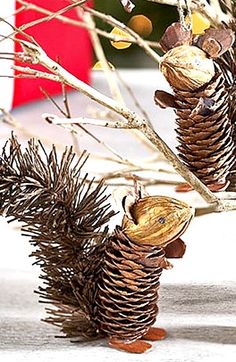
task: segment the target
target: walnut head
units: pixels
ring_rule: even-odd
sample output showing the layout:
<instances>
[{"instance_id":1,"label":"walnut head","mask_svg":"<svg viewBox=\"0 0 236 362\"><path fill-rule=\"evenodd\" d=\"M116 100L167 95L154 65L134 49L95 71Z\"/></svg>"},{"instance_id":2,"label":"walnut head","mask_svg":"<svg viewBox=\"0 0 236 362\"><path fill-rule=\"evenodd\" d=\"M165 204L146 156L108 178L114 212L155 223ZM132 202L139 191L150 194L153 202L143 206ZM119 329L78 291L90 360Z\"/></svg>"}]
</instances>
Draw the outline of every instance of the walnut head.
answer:
<instances>
[{"instance_id":1,"label":"walnut head","mask_svg":"<svg viewBox=\"0 0 236 362\"><path fill-rule=\"evenodd\" d=\"M163 56L160 65L160 69L169 83L172 87L180 90L193 91L206 84L212 79L215 74L215 69L213 60L207 57L207 54L202 50L194 46L185 45L181 45L170 50Z\"/></svg>"},{"instance_id":2,"label":"walnut head","mask_svg":"<svg viewBox=\"0 0 236 362\"><path fill-rule=\"evenodd\" d=\"M194 215L193 208L186 203L173 198L161 196L149 196L138 200L129 208L129 214L132 218L126 216L124 217L122 227L124 232L129 238L138 243L163 247L180 236L186 229Z\"/></svg>"}]
</instances>

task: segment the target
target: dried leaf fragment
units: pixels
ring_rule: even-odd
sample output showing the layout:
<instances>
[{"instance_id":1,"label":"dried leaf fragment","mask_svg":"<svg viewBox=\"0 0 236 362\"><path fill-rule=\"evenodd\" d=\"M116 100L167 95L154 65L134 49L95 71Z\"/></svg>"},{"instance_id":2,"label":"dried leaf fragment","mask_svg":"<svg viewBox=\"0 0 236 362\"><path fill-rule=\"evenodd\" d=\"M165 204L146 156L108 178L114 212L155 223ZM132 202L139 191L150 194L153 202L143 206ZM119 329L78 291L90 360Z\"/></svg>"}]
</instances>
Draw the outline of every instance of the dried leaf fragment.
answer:
<instances>
[{"instance_id":1,"label":"dried leaf fragment","mask_svg":"<svg viewBox=\"0 0 236 362\"><path fill-rule=\"evenodd\" d=\"M100 71L104 70L104 69L103 65L101 61L97 61L94 65L92 69L92 70L96 70ZM108 63L108 64L111 70L115 70L115 68L113 64L109 62Z\"/></svg>"},{"instance_id":2,"label":"dried leaf fragment","mask_svg":"<svg viewBox=\"0 0 236 362\"><path fill-rule=\"evenodd\" d=\"M156 90L155 92L154 99L155 103L161 108L168 108L168 107L177 109L179 107L175 99L175 96L167 92L160 90Z\"/></svg>"},{"instance_id":3,"label":"dried leaf fragment","mask_svg":"<svg viewBox=\"0 0 236 362\"><path fill-rule=\"evenodd\" d=\"M164 249L166 258L182 258L185 253L186 249L186 244L179 238L168 244Z\"/></svg>"}]
</instances>

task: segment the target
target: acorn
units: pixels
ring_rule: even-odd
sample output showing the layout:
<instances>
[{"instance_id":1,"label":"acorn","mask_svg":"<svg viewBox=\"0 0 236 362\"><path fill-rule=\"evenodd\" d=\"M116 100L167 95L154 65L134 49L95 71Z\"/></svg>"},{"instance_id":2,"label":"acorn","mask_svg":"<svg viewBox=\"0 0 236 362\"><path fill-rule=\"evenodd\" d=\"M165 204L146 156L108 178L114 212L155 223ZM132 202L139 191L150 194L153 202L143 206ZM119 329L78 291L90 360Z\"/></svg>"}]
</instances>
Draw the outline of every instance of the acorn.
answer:
<instances>
[{"instance_id":1,"label":"acorn","mask_svg":"<svg viewBox=\"0 0 236 362\"><path fill-rule=\"evenodd\" d=\"M182 90L194 90L208 83L212 79L215 74L215 68L213 60L207 57L206 53L202 50L194 46L185 45L181 45L170 50L164 55L161 61L160 65L160 69L171 86L177 89Z\"/></svg>"}]
</instances>

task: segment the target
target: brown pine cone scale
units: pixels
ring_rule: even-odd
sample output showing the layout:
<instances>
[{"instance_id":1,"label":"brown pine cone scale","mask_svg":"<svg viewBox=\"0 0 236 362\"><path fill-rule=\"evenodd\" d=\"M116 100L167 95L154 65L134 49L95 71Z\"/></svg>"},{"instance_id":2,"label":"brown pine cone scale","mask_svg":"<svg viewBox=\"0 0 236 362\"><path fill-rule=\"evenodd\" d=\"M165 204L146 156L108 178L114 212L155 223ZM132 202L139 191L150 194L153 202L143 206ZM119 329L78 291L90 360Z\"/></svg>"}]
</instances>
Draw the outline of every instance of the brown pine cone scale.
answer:
<instances>
[{"instance_id":1,"label":"brown pine cone scale","mask_svg":"<svg viewBox=\"0 0 236 362\"><path fill-rule=\"evenodd\" d=\"M233 131L231 123L228 116L229 111L227 99L228 93L224 85L224 78L221 73L217 73L208 84L195 91L183 91L175 89L175 101L177 105L176 112L177 118L176 122L177 126L176 130L177 134L179 156L191 171L197 176L206 184L214 188L216 184L224 184L234 162L234 154L235 146L232 136Z\"/></svg>"},{"instance_id":2,"label":"brown pine cone scale","mask_svg":"<svg viewBox=\"0 0 236 362\"><path fill-rule=\"evenodd\" d=\"M115 235L110 238L107 249L104 256L104 261L102 270L98 284L98 289L96 297L96 313L98 326L102 333L108 336L131 342L135 341L143 336L155 322L158 311L157 303L158 299L159 278L162 272L160 265L164 258L165 253L162 248L155 246L137 244L131 240L117 227Z\"/></svg>"}]
</instances>

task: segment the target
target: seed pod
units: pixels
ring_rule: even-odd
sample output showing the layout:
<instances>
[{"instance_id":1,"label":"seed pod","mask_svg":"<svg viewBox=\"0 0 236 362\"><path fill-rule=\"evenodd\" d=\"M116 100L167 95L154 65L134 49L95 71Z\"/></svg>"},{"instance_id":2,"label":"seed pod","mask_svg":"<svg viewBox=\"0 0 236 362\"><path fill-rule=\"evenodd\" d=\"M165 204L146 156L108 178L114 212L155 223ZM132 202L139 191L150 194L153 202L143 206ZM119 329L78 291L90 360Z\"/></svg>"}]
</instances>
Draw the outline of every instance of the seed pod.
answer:
<instances>
[{"instance_id":1,"label":"seed pod","mask_svg":"<svg viewBox=\"0 0 236 362\"><path fill-rule=\"evenodd\" d=\"M160 64L160 69L172 87L182 90L194 90L208 83L212 78L215 74L215 68L212 59L207 58L206 53L200 49L194 46L182 45L183 46L176 47L170 50L164 55Z\"/></svg>"},{"instance_id":2,"label":"seed pod","mask_svg":"<svg viewBox=\"0 0 236 362\"><path fill-rule=\"evenodd\" d=\"M135 242L148 245L157 245L163 247L183 233L183 232L188 225L193 215L193 209L183 202L172 198L160 196L145 197L139 200L130 208L130 213L133 217L132 221L129 217L124 217L122 227L125 235Z\"/></svg>"}]
</instances>

